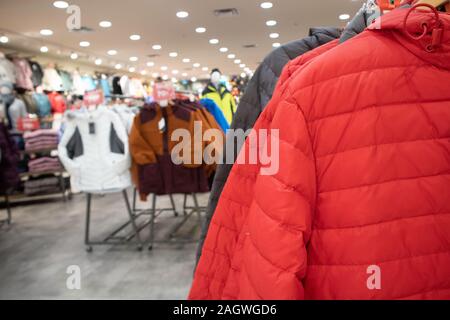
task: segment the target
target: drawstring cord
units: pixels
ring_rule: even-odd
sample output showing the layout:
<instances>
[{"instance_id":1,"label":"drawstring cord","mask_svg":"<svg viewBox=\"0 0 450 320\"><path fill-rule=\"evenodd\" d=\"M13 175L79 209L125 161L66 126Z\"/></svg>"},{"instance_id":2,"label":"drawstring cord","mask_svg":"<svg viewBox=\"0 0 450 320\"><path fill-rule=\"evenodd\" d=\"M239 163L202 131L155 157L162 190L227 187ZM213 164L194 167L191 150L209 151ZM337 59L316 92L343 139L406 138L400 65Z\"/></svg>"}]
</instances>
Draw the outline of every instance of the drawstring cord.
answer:
<instances>
[{"instance_id":1,"label":"drawstring cord","mask_svg":"<svg viewBox=\"0 0 450 320\"><path fill-rule=\"evenodd\" d=\"M403 27L404 31L407 36L413 40L418 41L422 39L431 32L431 43L425 46L425 50L432 53L435 49L441 45L442 37L443 33L442 22L440 18L439 13L434 6L424 3L420 3L422 4L417 4L410 8L408 12L405 17ZM410 33L407 28L407 21L411 13L415 11L416 9L421 7L425 7L430 9L434 14L435 20L436 22L431 29L427 22L423 22L422 25L423 31L420 35L416 36Z\"/></svg>"}]
</instances>

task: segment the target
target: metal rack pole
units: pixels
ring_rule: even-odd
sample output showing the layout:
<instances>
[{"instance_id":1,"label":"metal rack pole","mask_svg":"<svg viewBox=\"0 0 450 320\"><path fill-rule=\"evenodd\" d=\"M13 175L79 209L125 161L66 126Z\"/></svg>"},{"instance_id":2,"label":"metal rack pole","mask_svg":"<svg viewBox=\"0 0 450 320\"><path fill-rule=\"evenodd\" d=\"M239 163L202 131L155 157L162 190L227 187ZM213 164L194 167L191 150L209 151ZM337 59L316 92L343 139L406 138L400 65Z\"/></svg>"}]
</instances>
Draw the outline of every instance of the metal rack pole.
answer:
<instances>
[{"instance_id":1,"label":"metal rack pole","mask_svg":"<svg viewBox=\"0 0 450 320\"><path fill-rule=\"evenodd\" d=\"M122 245L130 243L131 239L136 238L137 249L141 251L143 247L143 243L139 233L142 228L138 228L138 227L135 219L145 212L138 215L134 214L131 207L129 200L127 191L123 189L122 193L126 207L127 213L130 220L115 230L102 241L94 241L96 242L90 240L90 224L91 216L92 194L87 192L86 216L85 235L85 243L87 252L93 252L93 245ZM117 234L124 229L131 224L133 232L130 236L126 237L118 237Z\"/></svg>"}]
</instances>

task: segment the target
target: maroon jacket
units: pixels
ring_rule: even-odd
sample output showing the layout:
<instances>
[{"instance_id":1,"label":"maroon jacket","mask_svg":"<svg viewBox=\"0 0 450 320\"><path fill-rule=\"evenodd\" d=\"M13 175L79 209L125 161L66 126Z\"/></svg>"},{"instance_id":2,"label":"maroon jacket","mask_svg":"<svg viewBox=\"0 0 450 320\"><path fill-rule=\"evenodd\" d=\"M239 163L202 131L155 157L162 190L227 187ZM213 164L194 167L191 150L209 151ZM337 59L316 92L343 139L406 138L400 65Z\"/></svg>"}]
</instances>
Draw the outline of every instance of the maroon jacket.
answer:
<instances>
[{"instance_id":1,"label":"maroon jacket","mask_svg":"<svg viewBox=\"0 0 450 320\"><path fill-rule=\"evenodd\" d=\"M17 168L19 159L18 151L13 140L11 138L5 125L0 122L0 148L1 152L0 157L0 194L4 194L8 189L13 188L17 186L19 182L19 177Z\"/></svg>"}]
</instances>

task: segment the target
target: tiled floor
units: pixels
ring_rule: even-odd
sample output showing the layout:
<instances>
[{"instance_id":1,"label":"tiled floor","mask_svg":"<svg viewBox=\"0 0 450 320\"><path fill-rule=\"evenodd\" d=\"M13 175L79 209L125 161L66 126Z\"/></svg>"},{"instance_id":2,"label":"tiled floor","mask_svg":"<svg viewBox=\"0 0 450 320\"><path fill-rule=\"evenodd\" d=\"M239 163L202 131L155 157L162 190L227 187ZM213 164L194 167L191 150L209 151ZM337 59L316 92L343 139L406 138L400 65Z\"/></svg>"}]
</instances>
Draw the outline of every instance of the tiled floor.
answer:
<instances>
[{"instance_id":1,"label":"tiled floor","mask_svg":"<svg viewBox=\"0 0 450 320\"><path fill-rule=\"evenodd\" d=\"M13 207L13 225L0 227L0 299L182 299L186 299L191 284L195 262L196 243L186 244L157 244L153 251L144 250L139 253L134 246L118 247L95 247L93 253L87 253L84 246L85 196L78 195L66 203L59 201ZM105 235L116 226L127 219L123 198L119 195L96 196L93 200L92 225L92 236ZM183 218L176 218L170 213L166 213L158 219L156 224L157 238L164 239L173 226ZM200 220L196 215L191 217L179 233L182 238L198 239ZM81 290L68 290L66 282L69 276L66 272L70 265L80 266L81 275ZM158 207L168 207L170 203L167 196L158 200ZM183 196L175 196L177 208L181 209ZM200 195L200 205L206 205L208 195ZM148 233L146 228L141 234L145 239ZM6 212L0 208L0 220ZM150 207L147 203L138 206Z\"/></svg>"}]
</instances>

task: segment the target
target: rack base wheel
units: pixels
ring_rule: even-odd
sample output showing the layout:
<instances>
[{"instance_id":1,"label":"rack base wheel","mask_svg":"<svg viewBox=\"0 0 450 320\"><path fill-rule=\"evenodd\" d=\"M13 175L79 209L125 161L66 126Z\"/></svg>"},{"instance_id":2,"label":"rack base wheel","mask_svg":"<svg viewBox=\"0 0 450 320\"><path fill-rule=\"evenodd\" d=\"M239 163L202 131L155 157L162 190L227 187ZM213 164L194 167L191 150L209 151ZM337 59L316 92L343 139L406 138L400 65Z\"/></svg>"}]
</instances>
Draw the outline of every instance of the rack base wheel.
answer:
<instances>
[{"instance_id":1,"label":"rack base wheel","mask_svg":"<svg viewBox=\"0 0 450 320\"><path fill-rule=\"evenodd\" d=\"M151 245L148 247L148 251L152 251L153 249L153 245Z\"/></svg>"},{"instance_id":2,"label":"rack base wheel","mask_svg":"<svg viewBox=\"0 0 450 320\"><path fill-rule=\"evenodd\" d=\"M86 248L86 252L91 253L93 252L93 247L91 246L87 246Z\"/></svg>"},{"instance_id":3,"label":"rack base wheel","mask_svg":"<svg viewBox=\"0 0 450 320\"><path fill-rule=\"evenodd\" d=\"M174 212L174 216L177 217L179 216L179 213L178 212Z\"/></svg>"},{"instance_id":4,"label":"rack base wheel","mask_svg":"<svg viewBox=\"0 0 450 320\"><path fill-rule=\"evenodd\" d=\"M141 252L143 250L143 246L142 245L138 245L140 246L137 246L137 251Z\"/></svg>"}]
</instances>

